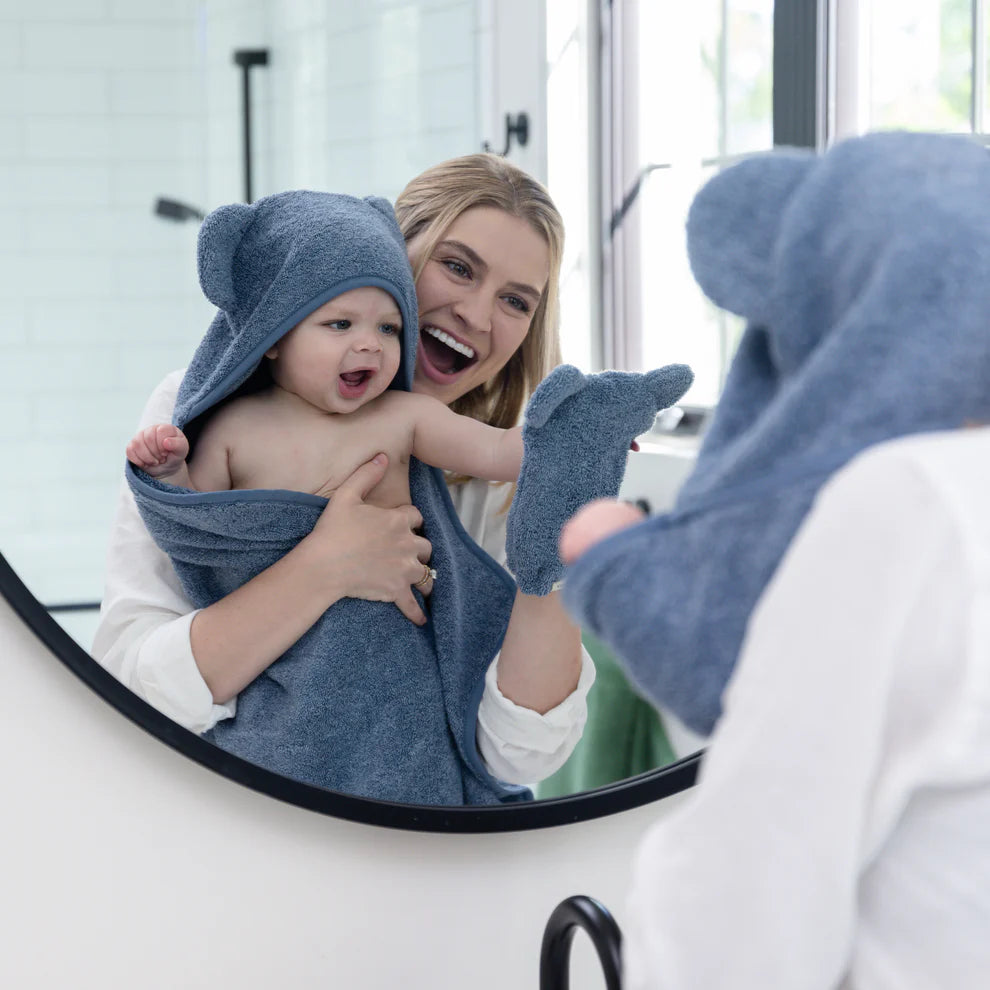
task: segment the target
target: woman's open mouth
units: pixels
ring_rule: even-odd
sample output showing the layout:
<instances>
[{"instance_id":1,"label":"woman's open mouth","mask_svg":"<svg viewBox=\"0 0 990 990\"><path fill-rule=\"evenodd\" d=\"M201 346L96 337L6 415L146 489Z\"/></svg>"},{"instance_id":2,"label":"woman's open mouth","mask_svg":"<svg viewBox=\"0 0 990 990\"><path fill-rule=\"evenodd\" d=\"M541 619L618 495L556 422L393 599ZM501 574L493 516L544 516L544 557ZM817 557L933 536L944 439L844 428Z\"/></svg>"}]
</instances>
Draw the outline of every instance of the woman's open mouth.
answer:
<instances>
[{"instance_id":1,"label":"woman's open mouth","mask_svg":"<svg viewBox=\"0 0 990 990\"><path fill-rule=\"evenodd\" d=\"M425 374L434 381L445 383L477 362L478 358L474 349L441 329L427 325L420 328L420 346L423 359L420 363Z\"/></svg>"}]
</instances>

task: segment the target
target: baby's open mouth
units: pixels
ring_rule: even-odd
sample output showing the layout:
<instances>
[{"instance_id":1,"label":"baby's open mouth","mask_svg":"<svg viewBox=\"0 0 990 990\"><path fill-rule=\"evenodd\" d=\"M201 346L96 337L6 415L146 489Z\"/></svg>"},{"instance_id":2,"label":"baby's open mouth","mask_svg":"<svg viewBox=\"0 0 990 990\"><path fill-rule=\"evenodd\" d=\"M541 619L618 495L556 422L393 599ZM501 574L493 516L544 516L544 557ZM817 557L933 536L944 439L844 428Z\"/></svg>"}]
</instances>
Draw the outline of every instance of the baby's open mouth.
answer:
<instances>
[{"instance_id":1,"label":"baby's open mouth","mask_svg":"<svg viewBox=\"0 0 990 990\"><path fill-rule=\"evenodd\" d=\"M478 361L475 350L444 331L431 326L422 326L420 336L424 351L431 365L438 371L444 374L456 374Z\"/></svg>"},{"instance_id":2,"label":"baby's open mouth","mask_svg":"<svg viewBox=\"0 0 990 990\"><path fill-rule=\"evenodd\" d=\"M371 377L372 373L368 368L356 371L341 373L339 377L350 386L360 386Z\"/></svg>"}]
</instances>

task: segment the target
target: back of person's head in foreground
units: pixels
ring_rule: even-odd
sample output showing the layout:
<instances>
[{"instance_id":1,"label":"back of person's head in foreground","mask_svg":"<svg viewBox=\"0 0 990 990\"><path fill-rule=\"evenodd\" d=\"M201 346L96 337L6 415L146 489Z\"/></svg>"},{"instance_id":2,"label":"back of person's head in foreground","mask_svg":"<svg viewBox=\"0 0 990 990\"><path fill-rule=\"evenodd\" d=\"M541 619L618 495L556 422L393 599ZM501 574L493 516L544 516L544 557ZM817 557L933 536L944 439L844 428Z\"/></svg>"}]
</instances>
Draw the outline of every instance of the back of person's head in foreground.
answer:
<instances>
[{"instance_id":1,"label":"back of person's head in foreground","mask_svg":"<svg viewBox=\"0 0 990 990\"><path fill-rule=\"evenodd\" d=\"M481 207L499 210L526 223L547 244L549 275L523 342L497 374L450 403L455 411L506 429L517 422L530 392L560 360L559 329L559 272L563 252L564 234L562 218L544 186L528 174L495 154L478 153L455 158L427 169L408 184L395 201L395 213L405 241L413 244L412 259L415 278L419 278L430 256L451 225L469 211Z\"/></svg>"}]
</instances>

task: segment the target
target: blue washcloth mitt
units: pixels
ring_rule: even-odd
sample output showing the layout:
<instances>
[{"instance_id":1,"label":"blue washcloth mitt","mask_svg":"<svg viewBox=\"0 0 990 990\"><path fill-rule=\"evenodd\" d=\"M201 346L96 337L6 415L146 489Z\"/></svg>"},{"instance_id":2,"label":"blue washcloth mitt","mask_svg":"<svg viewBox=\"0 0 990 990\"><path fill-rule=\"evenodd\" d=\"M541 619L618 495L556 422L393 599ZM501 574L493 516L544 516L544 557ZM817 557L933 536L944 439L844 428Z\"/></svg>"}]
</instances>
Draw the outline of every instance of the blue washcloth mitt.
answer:
<instances>
[{"instance_id":1,"label":"blue washcloth mitt","mask_svg":"<svg viewBox=\"0 0 990 990\"><path fill-rule=\"evenodd\" d=\"M821 156L797 149L756 156L718 174L698 194L689 213L687 232L691 266L702 289L716 304L746 318L747 325L697 462L671 513L654 517L595 546L570 568L564 590L565 606L614 650L639 690L701 733L710 731L721 710L721 693L734 667L749 615L823 483L858 451L889 438L990 420L990 153L974 140L959 136L892 132L849 139Z\"/></svg>"},{"instance_id":2,"label":"blue washcloth mitt","mask_svg":"<svg viewBox=\"0 0 990 990\"><path fill-rule=\"evenodd\" d=\"M597 498L616 497L621 485L631 441L651 427L658 411L675 403L690 387L694 375L686 365L674 364L645 373L610 371L588 376L572 365L557 366L537 388L526 408L523 428L524 456L517 489L507 520L506 562L522 592L534 595L547 595L564 570L556 548L562 526L581 506Z\"/></svg>"}]
</instances>

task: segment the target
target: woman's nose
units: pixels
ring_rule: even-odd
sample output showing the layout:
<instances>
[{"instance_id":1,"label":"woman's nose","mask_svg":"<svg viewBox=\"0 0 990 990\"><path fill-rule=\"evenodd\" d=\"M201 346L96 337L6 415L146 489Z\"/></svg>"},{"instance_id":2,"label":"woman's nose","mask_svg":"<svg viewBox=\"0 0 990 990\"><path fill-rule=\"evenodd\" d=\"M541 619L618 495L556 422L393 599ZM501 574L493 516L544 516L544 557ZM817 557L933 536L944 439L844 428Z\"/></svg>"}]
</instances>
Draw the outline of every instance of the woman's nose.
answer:
<instances>
[{"instance_id":1,"label":"woman's nose","mask_svg":"<svg viewBox=\"0 0 990 990\"><path fill-rule=\"evenodd\" d=\"M481 292L467 292L455 302L454 311L457 316L465 325L467 329L476 332L490 332L492 327L492 318L494 306L494 301Z\"/></svg>"}]
</instances>

